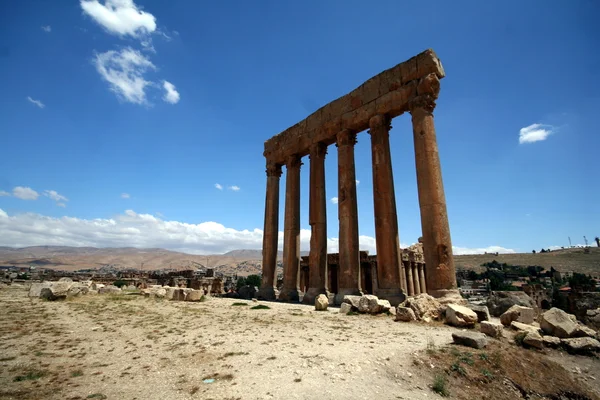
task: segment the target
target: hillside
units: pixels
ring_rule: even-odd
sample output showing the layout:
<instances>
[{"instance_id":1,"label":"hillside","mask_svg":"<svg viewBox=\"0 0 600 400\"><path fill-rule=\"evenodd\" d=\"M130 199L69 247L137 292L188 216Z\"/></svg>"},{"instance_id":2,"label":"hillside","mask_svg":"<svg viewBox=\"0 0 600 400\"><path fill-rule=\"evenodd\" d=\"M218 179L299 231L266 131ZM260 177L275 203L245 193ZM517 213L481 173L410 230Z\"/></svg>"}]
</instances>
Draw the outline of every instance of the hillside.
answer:
<instances>
[{"instance_id":1,"label":"hillside","mask_svg":"<svg viewBox=\"0 0 600 400\"><path fill-rule=\"evenodd\" d=\"M0 247L0 265L30 266L35 265L42 267L69 270L96 268L111 266L118 269L134 269L153 270L165 268L182 269L194 269L200 267L215 268L219 271L228 274L237 273L241 275L259 273L262 257L261 251L250 249L234 250L224 254L206 255L195 255L171 251L163 249L109 248L45 246L21 248ZM456 268L481 269L481 264L495 260L501 263L516 265L538 265L548 269L552 267L562 271L571 270L588 274L600 274L600 248L591 248L587 255L581 247L534 254L530 253L500 254L460 255L455 257ZM283 254L279 252L278 257L280 260ZM301 255L307 255L306 251Z\"/></svg>"},{"instance_id":2,"label":"hillside","mask_svg":"<svg viewBox=\"0 0 600 400\"><path fill-rule=\"evenodd\" d=\"M505 263L515 265L529 266L538 265L550 270L551 266L560 271L573 271L588 274L600 274L600 248L596 247L591 247L588 254L584 253L584 248L574 248L557 250L545 253L528 253L500 254L497 256L492 254L476 255L465 255L455 256L455 262L456 268L478 269L484 263L495 260L501 263Z\"/></svg>"}]
</instances>

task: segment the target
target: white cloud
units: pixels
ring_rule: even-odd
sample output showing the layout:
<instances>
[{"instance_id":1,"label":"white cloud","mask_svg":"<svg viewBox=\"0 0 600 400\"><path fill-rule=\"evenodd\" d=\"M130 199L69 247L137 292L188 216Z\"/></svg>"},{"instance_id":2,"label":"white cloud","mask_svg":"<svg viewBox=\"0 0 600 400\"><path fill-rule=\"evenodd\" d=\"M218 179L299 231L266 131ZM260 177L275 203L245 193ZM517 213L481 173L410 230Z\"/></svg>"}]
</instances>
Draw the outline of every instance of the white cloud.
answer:
<instances>
[{"instance_id":1,"label":"white cloud","mask_svg":"<svg viewBox=\"0 0 600 400\"><path fill-rule=\"evenodd\" d=\"M0 197L11 196L11 194L9 192L1 190L0 193Z\"/></svg>"},{"instance_id":2,"label":"white cloud","mask_svg":"<svg viewBox=\"0 0 600 400\"><path fill-rule=\"evenodd\" d=\"M237 249L261 249L263 232L259 229L247 230L236 230L215 222L192 224L176 221L168 221L149 214L140 214L128 209L124 213L108 219L84 219L69 217L54 218L33 213L18 214L10 216L0 208L0 246L8 246L21 247L39 245L88 246L101 247L119 247L162 248L195 254L222 253ZM487 252L514 253L514 250L496 246L491 246L486 248L471 248L453 247L455 254L475 254ZM359 248L372 254L376 253L375 238L361 234L359 238ZM310 230L304 229L300 232L302 252L310 249ZM339 238L328 238L328 252L337 252L339 248ZM283 245L283 232L279 232L279 250ZM409 246L401 243L402 248Z\"/></svg>"},{"instance_id":3,"label":"white cloud","mask_svg":"<svg viewBox=\"0 0 600 400\"><path fill-rule=\"evenodd\" d=\"M532 143L545 140L550 134L554 133L556 129L552 125L538 124L533 124L526 127L520 129L519 136L519 144Z\"/></svg>"},{"instance_id":4,"label":"white cloud","mask_svg":"<svg viewBox=\"0 0 600 400\"><path fill-rule=\"evenodd\" d=\"M357 186L361 183L360 182L359 180L356 180L356 184Z\"/></svg>"},{"instance_id":5,"label":"white cloud","mask_svg":"<svg viewBox=\"0 0 600 400\"><path fill-rule=\"evenodd\" d=\"M65 208L66 206L67 205L63 202L57 202L56 204L57 206Z\"/></svg>"},{"instance_id":6,"label":"white cloud","mask_svg":"<svg viewBox=\"0 0 600 400\"><path fill-rule=\"evenodd\" d=\"M128 199L130 198L130 194L126 193L122 193L120 197L124 199Z\"/></svg>"},{"instance_id":7,"label":"white cloud","mask_svg":"<svg viewBox=\"0 0 600 400\"><path fill-rule=\"evenodd\" d=\"M154 84L144 79L143 74L149 69L156 69L153 63L138 51L131 48L124 48L120 52L112 50L102 53L96 55L94 63L98 72L109 84L111 91L115 92L120 99L137 104L143 104L147 103L145 90L147 86Z\"/></svg>"},{"instance_id":8,"label":"white cloud","mask_svg":"<svg viewBox=\"0 0 600 400\"><path fill-rule=\"evenodd\" d=\"M169 103L174 104L178 103L180 99L180 95L173 84L167 81L163 81L163 87L165 91L165 95L163 96L163 100Z\"/></svg>"},{"instance_id":9,"label":"white cloud","mask_svg":"<svg viewBox=\"0 0 600 400\"><path fill-rule=\"evenodd\" d=\"M39 194L34 190L28 187L16 186L18 187L13 188L13 196L23 200L36 200L39 196Z\"/></svg>"},{"instance_id":10,"label":"white cloud","mask_svg":"<svg viewBox=\"0 0 600 400\"><path fill-rule=\"evenodd\" d=\"M46 107L45 106L40 100L36 100L28 96L27 99L28 101L42 109Z\"/></svg>"},{"instance_id":11,"label":"white cloud","mask_svg":"<svg viewBox=\"0 0 600 400\"><path fill-rule=\"evenodd\" d=\"M338 197L334 197L329 200L334 204L338 204Z\"/></svg>"},{"instance_id":12,"label":"white cloud","mask_svg":"<svg viewBox=\"0 0 600 400\"><path fill-rule=\"evenodd\" d=\"M47 33L50 33L51 31L52 30L50 25L46 25L48 26L41 26L41 29Z\"/></svg>"},{"instance_id":13,"label":"white cloud","mask_svg":"<svg viewBox=\"0 0 600 400\"><path fill-rule=\"evenodd\" d=\"M235 185L231 186L230 186L227 188L233 191L240 191L241 189L241 188Z\"/></svg>"},{"instance_id":14,"label":"white cloud","mask_svg":"<svg viewBox=\"0 0 600 400\"><path fill-rule=\"evenodd\" d=\"M143 37L148 35L156 30L156 18L151 13L140 10L133 0L105 0L103 5L97 0L81 0L80 4L85 14L89 16L109 33L121 36L131 36L137 38Z\"/></svg>"},{"instance_id":15,"label":"white cloud","mask_svg":"<svg viewBox=\"0 0 600 400\"><path fill-rule=\"evenodd\" d=\"M221 190L223 190L223 186L221 184L217 183L214 184L216 185L214 185L216 189Z\"/></svg>"},{"instance_id":16,"label":"white cloud","mask_svg":"<svg viewBox=\"0 0 600 400\"><path fill-rule=\"evenodd\" d=\"M52 190L45 190L43 194L47 197L58 202L64 202L69 200L66 197L59 194L56 191Z\"/></svg>"}]
</instances>

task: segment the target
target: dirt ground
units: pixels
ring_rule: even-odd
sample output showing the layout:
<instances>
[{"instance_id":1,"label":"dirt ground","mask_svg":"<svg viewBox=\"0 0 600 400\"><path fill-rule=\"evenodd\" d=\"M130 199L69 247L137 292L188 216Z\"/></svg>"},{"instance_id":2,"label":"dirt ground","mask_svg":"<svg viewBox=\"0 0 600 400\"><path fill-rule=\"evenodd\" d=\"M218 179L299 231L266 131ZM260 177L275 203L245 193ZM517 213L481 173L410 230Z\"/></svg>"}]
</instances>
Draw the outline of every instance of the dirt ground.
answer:
<instances>
[{"instance_id":1,"label":"dirt ground","mask_svg":"<svg viewBox=\"0 0 600 400\"><path fill-rule=\"evenodd\" d=\"M107 296L87 296L59 303L27 298L25 289L0 289L0 399L7 399L291 399L433 399L442 397L432 391L434 377L446 361L432 354L432 349L451 349L451 334L456 328L435 324L393 322L390 316L340 315L335 308L325 312L316 312L312 306L266 302L239 301L214 297L200 303L178 302L149 299L134 295ZM600 394L600 364L597 359L558 354L568 366L563 372L586 388L591 385ZM450 399L459 391L452 388L465 382L449 380ZM267 305L271 309L251 309L258 304ZM587 398L599 398L589 389Z\"/></svg>"}]
</instances>

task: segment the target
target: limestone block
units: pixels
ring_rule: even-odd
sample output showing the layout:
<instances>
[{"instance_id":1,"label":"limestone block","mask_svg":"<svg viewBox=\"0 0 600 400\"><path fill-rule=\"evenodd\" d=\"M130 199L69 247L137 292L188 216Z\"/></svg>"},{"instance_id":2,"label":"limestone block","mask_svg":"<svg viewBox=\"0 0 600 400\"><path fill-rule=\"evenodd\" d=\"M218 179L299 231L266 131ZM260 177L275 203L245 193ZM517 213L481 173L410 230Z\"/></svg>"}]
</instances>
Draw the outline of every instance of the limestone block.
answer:
<instances>
[{"instance_id":1,"label":"limestone block","mask_svg":"<svg viewBox=\"0 0 600 400\"><path fill-rule=\"evenodd\" d=\"M533 347L540 349L544 347L543 339L541 335L539 333L535 332L528 332L524 338L522 342L528 346Z\"/></svg>"},{"instance_id":2,"label":"limestone block","mask_svg":"<svg viewBox=\"0 0 600 400\"><path fill-rule=\"evenodd\" d=\"M459 332L452 333L452 336L454 343L478 349L480 349L488 345L488 340L486 335L482 333L469 331L461 331Z\"/></svg>"},{"instance_id":3,"label":"limestone block","mask_svg":"<svg viewBox=\"0 0 600 400\"><path fill-rule=\"evenodd\" d=\"M595 330L584 325L580 323L579 322L576 329L571 336L576 337L590 337L594 338L596 336L596 332Z\"/></svg>"},{"instance_id":4,"label":"limestone block","mask_svg":"<svg viewBox=\"0 0 600 400\"><path fill-rule=\"evenodd\" d=\"M360 300L362 296L354 295L345 295L343 299L343 303L345 303L350 304L355 311L359 310L358 309Z\"/></svg>"},{"instance_id":5,"label":"limestone block","mask_svg":"<svg viewBox=\"0 0 600 400\"><path fill-rule=\"evenodd\" d=\"M339 313L342 314L347 314L352 311L352 305L348 303L342 303L340 306Z\"/></svg>"},{"instance_id":6,"label":"limestone block","mask_svg":"<svg viewBox=\"0 0 600 400\"><path fill-rule=\"evenodd\" d=\"M446 323L453 326L462 327L473 326L477 321L477 314L472 310L466 307L454 304L448 304L446 311Z\"/></svg>"},{"instance_id":7,"label":"limestone block","mask_svg":"<svg viewBox=\"0 0 600 400\"><path fill-rule=\"evenodd\" d=\"M510 326L511 322L515 321L526 324L530 324L534 322L535 318L535 311L531 308L518 305L513 305L505 312L500 316L501 323L506 326Z\"/></svg>"},{"instance_id":8,"label":"limestone block","mask_svg":"<svg viewBox=\"0 0 600 400\"><path fill-rule=\"evenodd\" d=\"M187 294L185 301L201 301L203 296L203 291L201 290L192 290L187 293Z\"/></svg>"},{"instance_id":9,"label":"limestone block","mask_svg":"<svg viewBox=\"0 0 600 400\"><path fill-rule=\"evenodd\" d=\"M578 325L571 319L567 313L560 309L556 308L552 308L541 315L540 325L543 331L548 334L554 336L561 338L569 338L577 331Z\"/></svg>"},{"instance_id":10,"label":"limestone block","mask_svg":"<svg viewBox=\"0 0 600 400\"><path fill-rule=\"evenodd\" d=\"M396 314L395 321L401 321L405 322L416 321L416 316L414 312L411 308L399 306L397 307L396 308Z\"/></svg>"},{"instance_id":11,"label":"limestone block","mask_svg":"<svg viewBox=\"0 0 600 400\"><path fill-rule=\"evenodd\" d=\"M588 337L579 338L561 339L561 343L564 345L567 350L573 353L586 353L600 351L600 343L598 340Z\"/></svg>"},{"instance_id":12,"label":"limestone block","mask_svg":"<svg viewBox=\"0 0 600 400\"><path fill-rule=\"evenodd\" d=\"M558 338L553 336L543 336L542 339L543 343L545 347L554 348L559 347L561 343L561 339Z\"/></svg>"},{"instance_id":13,"label":"limestone block","mask_svg":"<svg viewBox=\"0 0 600 400\"><path fill-rule=\"evenodd\" d=\"M490 315L489 310L487 306L483 306L470 304L467 306L476 313L479 322L486 321L490 321Z\"/></svg>"},{"instance_id":14,"label":"limestone block","mask_svg":"<svg viewBox=\"0 0 600 400\"><path fill-rule=\"evenodd\" d=\"M530 332L541 333L540 328L533 325L524 324L516 321L512 321L510 325L511 328L520 332Z\"/></svg>"},{"instance_id":15,"label":"limestone block","mask_svg":"<svg viewBox=\"0 0 600 400\"><path fill-rule=\"evenodd\" d=\"M36 283L32 283L28 295L30 297L34 297L39 298L42 290L44 288L48 288L53 284L50 282L45 281L47 282Z\"/></svg>"},{"instance_id":16,"label":"limestone block","mask_svg":"<svg viewBox=\"0 0 600 400\"><path fill-rule=\"evenodd\" d=\"M441 311L443 307L436 299L431 296L427 294L421 294L414 297L410 297L404 302L404 306L411 308L418 320L422 320L426 318L439 319L441 314Z\"/></svg>"},{"instance_id":17,"label":"limestone block","mask_svg":"<svg viewBox=\"0 0 600 400\"><path fill-rule=\"evenodd\" d=\"M482 321L480 324L480 331L485 334L491 337L497 338L502 337L503 329L504 328L502 324L500 324L488 321Z\"/></svg>"},{"instance_id":18,"label":"limestone block","mask_svg":"<svg viewBox=\"0 0 600 400\"><path fill-rule=\"evenodd\" d=\"M375 314L382 312L382 307L380 306L378 297L373 295L364 295L359 299L358 311L362 313L366 313Z\"/></svg>"},{"instance_id":19,"label":"limestone block","mask_svg":"<svg viewBox=\"0 0 600 400\"><path fill-rule=\"evenodd\" d=\"M315 310L318 311L327 311L329 303L329 301L328 297L324 294L319 294L315 299Z\"/></svg>"}]
</instances>

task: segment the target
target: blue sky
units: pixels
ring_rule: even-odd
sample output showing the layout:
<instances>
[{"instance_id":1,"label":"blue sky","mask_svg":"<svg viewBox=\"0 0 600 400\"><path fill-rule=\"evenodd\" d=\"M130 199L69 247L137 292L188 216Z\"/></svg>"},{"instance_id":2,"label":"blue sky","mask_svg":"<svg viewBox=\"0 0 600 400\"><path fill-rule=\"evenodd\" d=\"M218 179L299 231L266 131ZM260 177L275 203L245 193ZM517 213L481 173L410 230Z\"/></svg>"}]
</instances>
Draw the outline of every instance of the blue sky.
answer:
<instances>
[{"instance_id":1,"label":"blue sky","mask_svg":"<svg viewBox=\"0 0 600 400\"><path fill-rule=\"evenodd\" d=\"M575 245L600 234L600 214L594 206L600 192L596 169L600 140L598 136L600 33L595 18L600 10L597 1L553 1L453 2L381 1L376 4L358 1L231 1L209 2L141 0L40 1L4 1L0 7L0 141L0 245L17 246L46 244L68 245L163 247L197 253L214 253L261 246L265 190L264 141L309 115L321 106L354 89L370 77L432 47L446 68L435 117L453 243L457 253L484 251L530 251L534 248L568 245L569 235ZM391 141L401 243L411 244L421 235L410 115L394 118ZM361 247L375 253L369 134L360 132L356 149ZM302 173L302 247L308 250L308 162L305 158ZM337 197L336 147L330 147L326 162L327 198ZM332 252L337 250L337 205L328 202L328 235ZM281 182L282 194L280 225L282 231L285 172Z\"/></svg>"}]
</instances>

